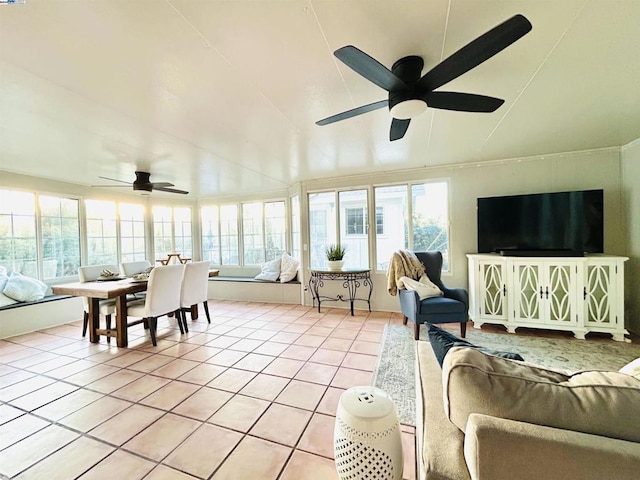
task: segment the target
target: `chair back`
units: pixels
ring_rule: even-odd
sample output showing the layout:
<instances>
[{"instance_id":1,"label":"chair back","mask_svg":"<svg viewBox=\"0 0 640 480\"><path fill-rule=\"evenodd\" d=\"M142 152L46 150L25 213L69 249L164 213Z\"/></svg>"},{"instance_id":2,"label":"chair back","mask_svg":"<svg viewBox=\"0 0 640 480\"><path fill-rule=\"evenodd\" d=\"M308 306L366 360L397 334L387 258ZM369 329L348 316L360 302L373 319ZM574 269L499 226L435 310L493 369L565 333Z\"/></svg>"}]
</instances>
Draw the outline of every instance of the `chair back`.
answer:
<instances>
[{"instance_id":1,"label":"chair back","mask_svg":"<svg viewBox=\"0 0 640 480\"><path fill-rule=\"evenodd\" d=\"M120 270L123 275L127 277L130 277L136 274L144 272L151 267L151 263L146 260L139 261L123 262L120 265Z\"/></svg>"},{"instance_id":2,"label":"chair back","mask_svg":"<svg viewBox=\"0 0 640 480\"><path fill-rule=\"evenodd\" d=\"M100 277L103 270L107 269L113 272L118 272L119 270L117 265L111 264L103 264L101 265L82 266L78 268L78 274L80 282L84 282L95 281Z\"/></svg>"},{"instance_id":3,"label":"chair back","mask_svg":"<svg viewBox=\"0 0 640 480\"><path fill-rule=\"evenodd\" d=\"M107 269L113 272L117 272L118 268L117 265L111 264L101 264L103 265L80 266L78 269L78 276L81 283L88 282L97 280L100 276L103 270ZM85 311L88 311L88 297L82 297L83 304Z\"/></svg>"},{"instance_id":4,"label":"chair back","mask_svg":"<svg viewBox=\"0 0 640 480\"><path fill-rule=\"evenodd\" d=\"M441 279L441 273L443 262L443 258L440 251L429 251L425 252L414 252L416 256L425 266L425 272L428 278L442 290L443 286Z\"/></svg>"},{"instance_id":5,"label":"chair back","mask_svg":"<svg viewBox=\"0 0 640 480\"><path fill-rule=\"evenodd\" d=\"M210 265L208 261L196 262L184 264L184 274L181 291L181 307L187 307L204 302L208 299L208 278Z\"/></svg>"},{"instance_id":6,"label":"chair back","mask_svg":"<svg viewBox=\"0 0 640 480\"><path fill-rule=\"evenodd\" d=\"M180 307L181 284L184 270L184 265L179 264L175 265L170 265L154 268L150 273L147 286L147 293L145 301L145 317L157 317L178 310Z\"/></svg>"}]
</instances>

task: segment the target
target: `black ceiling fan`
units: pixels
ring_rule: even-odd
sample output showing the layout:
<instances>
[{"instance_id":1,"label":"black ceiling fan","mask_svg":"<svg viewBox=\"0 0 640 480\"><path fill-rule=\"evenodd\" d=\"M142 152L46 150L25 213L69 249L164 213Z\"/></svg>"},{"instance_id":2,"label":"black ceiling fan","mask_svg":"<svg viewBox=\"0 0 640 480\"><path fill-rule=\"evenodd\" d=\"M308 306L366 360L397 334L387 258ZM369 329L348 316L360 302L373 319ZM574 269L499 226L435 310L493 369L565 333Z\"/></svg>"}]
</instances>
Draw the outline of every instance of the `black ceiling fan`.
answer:
<instances>
[{"instance_id":1,"label":"black ceiling fan","mask_svg":"<svg viewBox=\"0 0 640 480\"><path fill-rule=\"evenodd\" d=\"M134 191L139 191L144 194L150 193L153 191L158 191L182 194L188 194L189 192L182 190L171 188L174 184L167 182L150 182L150 173L147 172L135 171L136 178L133 183L106 177L98 177L107 180L119 182L128 185L132 185ZM123 187L126 185L92 185L96 187Z\"/></svg>"},{"instance_id":2,"label":"black ceiling fan","mask_svg":"<svg viewBox=\"0 0 640 480\"><path fill-rule=\"evenodd\" d=\"M427 107L468 112L493 112L505 102L501 99L482 95L454 92L434 91L442 86L467 72L503 50L526 34L532 29L532 25L524 16L517 14L469 43L427 72L424 76L420 77L425 62L418 56L410 56L404 57L395 62L390 70L373 58L350 44L333 52L335 56L354 71L389 92L388 99L379 101L337 114L316 122L317 125L326 125L388 106L393 119L390 130L390 141L401 139L405 134L412 118L423 112Z\"/></svg>"}]
</instances>

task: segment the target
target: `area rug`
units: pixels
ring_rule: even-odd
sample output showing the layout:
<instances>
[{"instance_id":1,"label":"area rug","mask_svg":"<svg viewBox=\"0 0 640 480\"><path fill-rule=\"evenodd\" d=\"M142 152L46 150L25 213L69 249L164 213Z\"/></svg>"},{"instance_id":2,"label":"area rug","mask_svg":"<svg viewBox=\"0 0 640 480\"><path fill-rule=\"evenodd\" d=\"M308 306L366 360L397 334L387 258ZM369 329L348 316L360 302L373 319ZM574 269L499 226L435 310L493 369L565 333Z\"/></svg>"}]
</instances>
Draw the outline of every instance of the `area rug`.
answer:
<instances>
[{"instance_id":1,"label":"area rug","mask_svg":"<svg viewBox=\"0 0 640 480\"><path fill-rule=\"evenodd\" d=\"M572 339L545 338L504 333L488 333L470 329L467 332L467 340L475 344L498 350L504 350L518 353L528 362L547 367L569 371L596 369L603 370L617 370L636 358L640 358L640 345L597 339L578 340ZM385 326L381 353L374 376L373 385L388 393L394 401L401 423L415 426L415 343L412 326L394 325ZM428 339L425 326L421 326L420 337L423 341Z\"/></svg>"}]
</instances>

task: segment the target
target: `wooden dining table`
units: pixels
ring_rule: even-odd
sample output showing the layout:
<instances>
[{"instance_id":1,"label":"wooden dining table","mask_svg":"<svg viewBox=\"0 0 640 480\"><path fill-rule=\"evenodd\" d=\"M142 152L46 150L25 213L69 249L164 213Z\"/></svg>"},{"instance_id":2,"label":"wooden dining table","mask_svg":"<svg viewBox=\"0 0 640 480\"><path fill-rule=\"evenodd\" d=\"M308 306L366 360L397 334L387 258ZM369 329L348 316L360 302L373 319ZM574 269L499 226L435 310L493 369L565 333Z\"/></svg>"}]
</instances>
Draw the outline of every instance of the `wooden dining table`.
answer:
<instances>
[{"instance_id":1,"label":"wooden dining table","mask_svg":"<svg viewBox=\"0 0 640 480\"><path fill-rule=\"evenodd\" d=\"M88 298L89 310L89 338L92 343L99 343L101 335L116 337L117 347L127 347L128 343L127 326L127 295L147 291L147 281L135 281L129 278L119 280L83 282L77 282L52 286L52 294L69 295ZM99 323L99 303L100 299L116 299L116 307L115 332L111 329L101 329Z\"/></svg>"}]
</instances>

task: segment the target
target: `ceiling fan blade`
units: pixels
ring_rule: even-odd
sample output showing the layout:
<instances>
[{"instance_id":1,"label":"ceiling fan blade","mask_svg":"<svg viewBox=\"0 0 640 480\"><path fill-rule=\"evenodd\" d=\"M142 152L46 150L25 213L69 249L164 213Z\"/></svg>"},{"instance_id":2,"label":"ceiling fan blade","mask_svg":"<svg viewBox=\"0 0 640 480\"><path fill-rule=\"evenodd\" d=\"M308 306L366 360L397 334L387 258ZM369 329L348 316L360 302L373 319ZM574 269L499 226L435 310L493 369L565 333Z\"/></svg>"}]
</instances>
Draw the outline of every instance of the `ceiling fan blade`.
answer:
<instances>
[{"instance_id":1,"label":"ceiling fan blade","mask_svg":"<svg viewBox=\"0 0 640 480\"><path fill-rule=\"evenodd\" d=\"M399 119L393 118L391 125L390 132L390 141L394 141L403 138L407 130L411 120L409 119Z\"/></svg>"},{"instance_id":2,"label":"ceiling fan blade","mask_svg":"<svg viewBox=\"0 0 640 480\"><path fill-rule=\"evenodd\" d=\"M353 46L349 45L341 48L335 51L334 55L346 65L365 78L387 91L407 89L407 85L391 71L372 57Z\"/></svg>"},{"instance_id":3,"label":"ceiling fan blade","mask_svg":"<svg viewBox=\"0 0 640 480\"><path fill-rule=\"evenodd\" d=\"M118 182L123 183L129 185L131 185L131 182L128 182L117 179L115 179L107 177L99 176L98 178L104 179L106 180Z\"/></svg>"},{"instance_id":4,"label":"ceiling fan blade","mask_svg":"<svg viewBox=\"0 0 640 480\"><path fill-rule=\"evenodd\" d=\"M131 184L125 185L101 185L98 184L94 185L90 185L90 187L112 188L124 188L126 187L131 188Z\"/></svg>"},{"instance_id":5,"label":"ceiling fan blade","mask_svg":"<svg viewBox=\"0 0 640 480\"><path fill-rule=\"evenodd\" d=\"M321 126L329 124L356 116L378 109L385 107L388 107L388 100L383 100L355 108L326 118L318 121L317 120L316 124Z\"/></svg>"},{"instance_id":6,"label":"ceiling fan blade","mask_svg":"<svg viewBox=\"0 0 640 480\"><path fill-rule=\"evenodd\" d=\"M157 189L165 187L173 187L174 185L174 184L167 182L155 182L149 184L153 187L151 188Z\"/></svg>"},{"instance_id":7,"label":"ceiling fan blade","mask_svg":"<svg viewBox=\"0 0 640 480\"><path fill-rule=\"evenodd\" d=\"M187 191L176 189L165 187L153 187L154 192L155 191L160 191L172 193L184 194L188 194L189 192Z\"/></svg>"},{"instance_id":8,"label":"ceiling fan blade","mask_svg":"<svg viewBox=\"0 0 640 480\"><path fill-rule=\"evenodd\" d=\"M423 76L416 84L418 88L430 91L436 89L454 79L458 77L492 57L528 33L532 28L531 23L523 16L518 14L485 33L457 51L437 65Z\"/></svg>"},{"instance_id":9,"label":"ceiling fan blade","mask_svg":"<svg viewBox=\"0 0 640 480\"><path fill-rule=\"evenodd\" d=\"M486 113L493 112L503 104L505 100L494 97L456 92L431 92L422 96L429 107L434 108L458 111L475 112L482 112Z\"/></svg>"}]
</instances>

